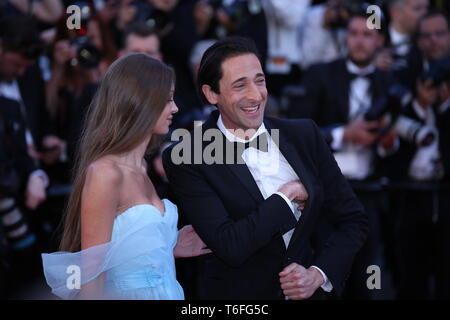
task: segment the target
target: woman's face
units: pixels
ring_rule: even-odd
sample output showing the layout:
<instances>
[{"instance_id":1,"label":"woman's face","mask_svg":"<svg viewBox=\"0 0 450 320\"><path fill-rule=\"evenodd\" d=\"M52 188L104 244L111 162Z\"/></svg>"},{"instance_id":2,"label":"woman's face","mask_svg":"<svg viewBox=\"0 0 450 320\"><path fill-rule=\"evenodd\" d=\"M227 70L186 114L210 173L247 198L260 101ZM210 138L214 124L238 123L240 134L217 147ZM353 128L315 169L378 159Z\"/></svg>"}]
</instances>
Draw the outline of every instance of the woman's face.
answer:
<instances>
[{"instance_id":1,"label":"woman's face","mask_svg":"<svg viewBox=\"0 0 450 320\"><path fill-rule=\"evenodd\" d=\"M169 132L169 128L172 123L173 113L174 115L177 111L178 113L178 108L175 103L173 97L174 92L174 88L172 87L169 98L164 109L163 110L152 131L152 134L160 135L164 135L168 133Z\"/></svg>"}]
</instances>

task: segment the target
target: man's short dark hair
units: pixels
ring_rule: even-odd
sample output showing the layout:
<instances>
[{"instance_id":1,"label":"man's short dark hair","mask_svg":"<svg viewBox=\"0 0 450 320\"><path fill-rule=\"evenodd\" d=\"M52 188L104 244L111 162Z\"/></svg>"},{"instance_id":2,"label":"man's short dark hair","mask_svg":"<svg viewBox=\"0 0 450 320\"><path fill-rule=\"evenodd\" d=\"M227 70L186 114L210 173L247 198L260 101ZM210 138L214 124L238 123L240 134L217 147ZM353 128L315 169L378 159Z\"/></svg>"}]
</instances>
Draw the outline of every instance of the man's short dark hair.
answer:
<instances>
[{"instance_id":1,"label":"man's short dark hair","mask_svg":"<svg viewBox=\"0 0 450 320\"><path fill-rule=\"evenodd\" d=\"M347 28L353 18L361 18L366 20L367 21L371 18L372 14L367 12L367 8L368 7L363 4L359 10L352 12L349 18L348 19L348 23ZM387 25L386 20L382 11L380 11L380 17L379 15L380 23L380 28L374 28L381 34L386 35L387 29Z\"/></svg>"},{"instance_id":2,"label":"man's short dark hair","mask_svg":"<svg viewBox=\"0 0 450 320\"><path fill-rule=\"evenodd\" d=\"M144 22L136 22L131 24L125 29L123 37L122 46L123 48L126 47L126 43L128 36L132 34L137 35L137 36L146 38L147 37L154 36L158 37L158 35L155 28L151 27L151 26Z\"/></svg>"},{"instance_id":3,"label":"man's short dark hair","mask_svg":"<svg viewBox=\"0 0 450 320\"><path fill-rule=\"evenodd\" d=\"M418 35L420 35L420 33L423 22L429 19L437 17L441 17L445 19L448 28L450 27L448 15L444 12L440 10L436 9L435 9L428 11L419 21L417 31Z\"/></svg>"},{"instance_id":4,"label":"man's short dark hair","mask_svg":"<svg viewBox=\"0 0 450 320\"><path fill-rule=\"evenodd\" d=\"M45 45L43 41L40 38L36 22L32 17L17 15L12 16L5 16L0 21L0 35L1 45L3 50L21 54L28 59L37 59L43 52Z\"/></svg>"},{"instance_id":5,"label":"man's short dark hair","mask_svg":"<svg viewBox=\"0 0 450 320\"><path fill-rule=\"evenodd\" d=\"M214 93L219 93L219 82L223 75L222 64L226 59L247 54L253 54L261 60L255 44L253 40L247 38L237 37L229 37L215 43L206 50L201 60L197 78L197 85L200 96L205 103L209 103L208 102L201 89L203 85L209 85Z\"/></svg>"}]
</instances>

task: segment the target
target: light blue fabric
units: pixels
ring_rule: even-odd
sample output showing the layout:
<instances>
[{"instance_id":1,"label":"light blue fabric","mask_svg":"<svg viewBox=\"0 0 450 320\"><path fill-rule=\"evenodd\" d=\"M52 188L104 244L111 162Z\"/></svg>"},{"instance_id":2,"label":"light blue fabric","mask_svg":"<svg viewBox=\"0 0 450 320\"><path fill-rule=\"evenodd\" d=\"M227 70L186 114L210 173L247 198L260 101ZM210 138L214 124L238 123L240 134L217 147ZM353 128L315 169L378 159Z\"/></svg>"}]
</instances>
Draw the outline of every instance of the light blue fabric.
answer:
<instances>
[{"instance_id":1,"label":"light blue fabric","mask_svg":"<svg viewBox=\"0 0 450 320\"><path fill-rule=\"evenodd\" d=\"M44 273L47 282L54 294L64 299L76 299L80 291L76 286L74 267L80 271L80 286L98 277L101 273L105 272L104 291L96 298L103 299L122 299L177 300L184 299L183 290L176 279L175 264L173 254L173 249L176 244L178 234L177 229L178 214L176 205L164 198L165 212L162 216L157 208L148 204L135 205L122 213L115 218L110 242L73 253L63 252L57 252L49 254L42 254Z\"/></svg>"}]
</instances>

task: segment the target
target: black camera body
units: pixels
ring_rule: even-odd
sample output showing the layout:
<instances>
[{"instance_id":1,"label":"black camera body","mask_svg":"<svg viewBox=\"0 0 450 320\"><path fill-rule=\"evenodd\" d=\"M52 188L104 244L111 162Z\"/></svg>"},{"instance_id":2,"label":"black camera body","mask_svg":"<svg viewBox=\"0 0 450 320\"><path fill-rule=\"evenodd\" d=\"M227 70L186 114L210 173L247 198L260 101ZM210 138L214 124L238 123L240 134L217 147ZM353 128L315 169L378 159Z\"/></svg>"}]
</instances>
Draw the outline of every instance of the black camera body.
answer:
<instances>
[{"instance_id":1,"label":"black camera body","mask_svg":"<svg viewBox=\"0 0 450 320\"><path fill-rule=\"evenodd\" d=\"M102 54L91 42L86 36L79 36L73 40L71 44L76 47L76 57L72 63L74 65L78 65L78 63L81 67L88 68L96 68L100 63L102 58Z\"/></svg>"},{"instance_id":2,"label":"black camera body","mask_svg":"<svg viewBox=\"0 0 450 320\"><path fill-rule=\"evenodd\" d=\"M215 10L220 9L224 10L226 14L230 17L231 21L239 23L249 16L257 14L261 11L262 8L260 2L257 0L236 0L228 5L224 5L222 0L209 0L209 5Z\"/></svg>"},{"instance_id":3,"label":"black camera body","mask_svg":"<svg viewBox=\"0 0 450 320\"><path fill-rule=\"evenodd\" d=\"M432 85L436 87L446 82L450 82L450 57L447 58L430 62L430 68L426 71L420 76L420 80L423 82L430 80L432 81Z\"/></svg>"},{"instance_id":4,"label":"black camera body","mask_svg":"<svg viewBox=\"0 0 450 320\"><path fill-rule=\"evenodd\" d=\"M373 121L381 119L387 119L388 124L378 132L382 136L390 130L393 126L401 138L409 142L421 146L427 146L434 142L437 137L437 133L435 128L425 125L420 122L406 116L403 113L404 108L411 103L413 97L412 93L409 89L398 83L396 83L390 87L386 95L377 99L369 110L365 113L364 118L367 121Z\"/></svg>"},{"instance_id":5,"label":"black camera body","mask_svg":"<svg viewBox=\"0 0 450 320\"><path fill-rule=\"evenodd\" d=\"M81 1L73 3L79 6L81 11L81 26L76 33L77 35L75 39L71 41L71 45L76 46L76 56L71 62L72 65L79 65L85 68L94 68L98 66L102 58L102 54L99 49L94 46L86 35L88 28L89 21L92 17L93 6L89 3L84 1Z\"/></svg>"}]
</instances>

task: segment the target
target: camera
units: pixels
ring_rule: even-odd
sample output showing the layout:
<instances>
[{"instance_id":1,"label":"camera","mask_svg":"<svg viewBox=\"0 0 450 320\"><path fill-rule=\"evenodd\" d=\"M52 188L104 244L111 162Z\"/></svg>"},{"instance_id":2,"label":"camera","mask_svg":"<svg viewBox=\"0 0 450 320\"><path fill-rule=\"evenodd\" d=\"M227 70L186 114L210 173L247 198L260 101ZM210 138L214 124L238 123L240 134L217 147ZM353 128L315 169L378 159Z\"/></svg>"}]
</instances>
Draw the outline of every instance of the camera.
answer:
<instances>
[{"instance_id":1,"label":"camera","mask_svg":"<svg viewBox=\"0 0 450 320\"><path fill-rule=\"evenodd\" d=\"M88 28L88 23L92 17L93 7L87 2L76 2L74 4L80 7L81 17L81 25L80 29L76 30L77 35L75 39L71 41L71 45L76 46L76 56L71 62L72 66L79 65L85 68L93 68L97 67L100 63L102 58L102 54L99 49L94 46L86 35Z\"/></svg>"},{"instance_id":2,"label":"camera","mask_svg":"<svg viewBox=\"0 0 450 320\"><path fill-rule=\"evenodd\" d=\"M93 68L97 67L100 63L102 58L102 54L90 41L86 36L80 36L71 42L72 45L76 47L76 56L71 62L72 66L79 65L85 68Z\"/></svg>"},{"instance_id":3,"label":"camera","mask_svg":"<svg viewBox=\"0 0 450 320\"><path fill-rule=\"evenodd\" d=\"M387 119L388 124L378 132L383 135L390 129L394 127L398 134L405 140L418 146L429 146L437 137L437 133L435 128L423 124L402 114L403 109L412 102L413 96L410 90L402 85L397 83L391 86L386 96L381 97L376 100L368 111L364 115L364 119L367 121L375 121L383 118Z\"/></svg>"},{"instance_id":4,"label":"camera","mask_svg":"<svg viewBox=\"0 0 450 320\"><path fill-rule=\"evenodd\" d=\"M338 17L334 22L330 24L330 29L336 29L347 28L348 18L355 14L366 13L367 7L370 5L367 3L362 3L358 0L346 0L332 5L332 9L338 13ZM341 13L343 11L347 12L347 17L343 17Z\"/></svg>"}]
</instances>

